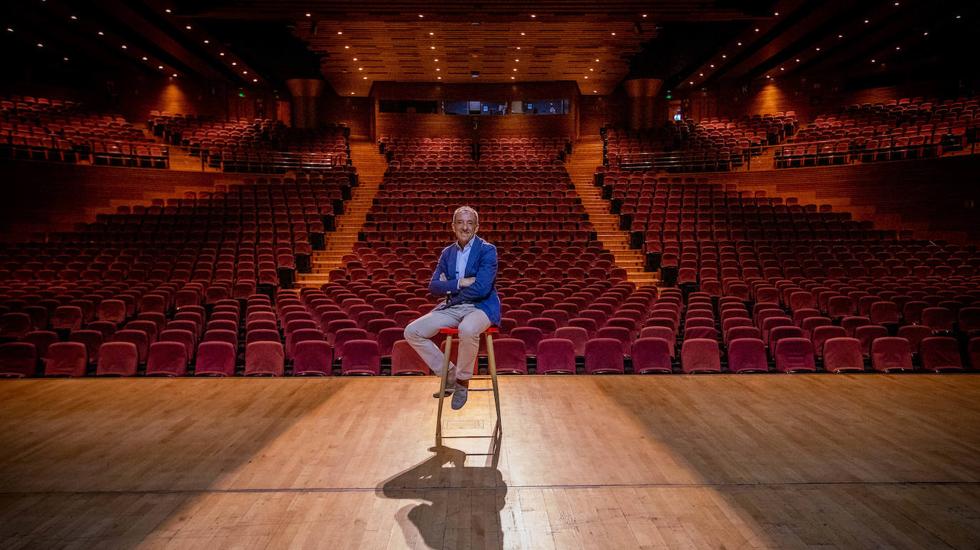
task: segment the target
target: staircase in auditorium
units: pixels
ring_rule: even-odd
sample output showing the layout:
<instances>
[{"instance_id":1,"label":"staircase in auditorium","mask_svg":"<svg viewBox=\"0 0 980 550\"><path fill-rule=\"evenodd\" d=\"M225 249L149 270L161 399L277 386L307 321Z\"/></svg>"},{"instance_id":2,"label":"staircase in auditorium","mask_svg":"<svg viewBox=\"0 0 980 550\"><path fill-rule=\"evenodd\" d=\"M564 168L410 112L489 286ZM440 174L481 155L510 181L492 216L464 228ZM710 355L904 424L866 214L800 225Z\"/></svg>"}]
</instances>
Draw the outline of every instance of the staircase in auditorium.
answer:
<instances>
[{"instance_id":1,"label":"staircase in auditorium","mask_svg":"<svg viewBox=\"0 0 980 550\"><path fill-rule=\"evenodd\" d=\"M337 226L335 231L327 234L326 250L314 252L312 273L298 275L297 286L317 288L328 282L328 275L331 270L343 267L343 257L352 253L354 245L358 237L358 233L363 226L386 169L386 162L375 144L369 140L359 140L351 139L350 144L352 162L357 169L359 185L354 188L351 200L347 201L346 212L337 218Z\"/></svg>"},{"instance_id":2,"label":"staircase in auditorium","mask_svg":"<svg viewBox=\"0 0 980 550\"><path fill-rule=\"evenodd\" d=\"M603 247L611 251L615 257L617 265L626 269L628 273L628 280L639 285L657 284L656 273L644 272L644 257L641 251L629 248L629 234L619 229L619 217L609 213L609 202L603 199L598 187L593 185L595 168L602 164L602 143L599 137L583 139L575 144L570 160L565 166L578 194L597 232L597 236Z\"/></svg>"}]
</instances>

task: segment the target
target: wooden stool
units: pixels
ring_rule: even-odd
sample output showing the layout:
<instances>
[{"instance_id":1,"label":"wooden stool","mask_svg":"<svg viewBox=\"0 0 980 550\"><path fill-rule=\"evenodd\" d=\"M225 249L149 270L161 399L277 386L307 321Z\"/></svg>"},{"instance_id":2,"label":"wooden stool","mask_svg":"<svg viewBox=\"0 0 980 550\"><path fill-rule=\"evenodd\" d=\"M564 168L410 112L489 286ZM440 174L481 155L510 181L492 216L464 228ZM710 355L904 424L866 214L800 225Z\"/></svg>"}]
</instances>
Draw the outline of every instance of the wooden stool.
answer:
<instances>
[{"instance_id":1,"label":"wooden stool","mask_svg":"<svg viewBox=\"0 0 980 550\"><path fill-rule=\"evenodd\" d=\"M482 333L486 340L489 376L473 376L470 380L490 380L492 388L470 388L469 392L482 392L489 391L493 392L496 413L496 421L493 435L487 436L454 436L462 438L487 437L487 438L496 437L501 430L501 420L499 392L493 344L493 334L498 334L499 330L495 327L490 327ZM444 347L444 359L442 371L440 378L436 432L436 446L441 445L442 433L442 415L452 346L453 336L459 333L458 329L445 327L440 329L439 333L446 336ZM476 364L473 371L476 372Z\"/></svg>"}]
</instances>

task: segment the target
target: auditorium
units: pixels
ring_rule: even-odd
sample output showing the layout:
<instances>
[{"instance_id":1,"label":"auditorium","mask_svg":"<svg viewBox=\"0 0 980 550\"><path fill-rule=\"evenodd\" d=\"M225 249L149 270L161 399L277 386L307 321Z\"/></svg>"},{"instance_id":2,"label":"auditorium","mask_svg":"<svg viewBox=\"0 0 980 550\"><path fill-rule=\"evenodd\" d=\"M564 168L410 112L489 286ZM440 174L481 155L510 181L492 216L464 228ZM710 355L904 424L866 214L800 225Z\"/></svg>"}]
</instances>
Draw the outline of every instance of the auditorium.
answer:
<instances>
[{"instance_id":1,"label":"auditorium","mask_svg":"<svg viewBox=\"0 0 980 550\"><path fill-rule=\"evenodd\" d=\"M7 186L0 204L0 546L7 548L651 549L980 548L980 66L976 58L980 3L966 0L567 0L468 2L389 0L26 0L1 6L4 78L0 85L0 176Z\"/></svg>"}]
</instances>

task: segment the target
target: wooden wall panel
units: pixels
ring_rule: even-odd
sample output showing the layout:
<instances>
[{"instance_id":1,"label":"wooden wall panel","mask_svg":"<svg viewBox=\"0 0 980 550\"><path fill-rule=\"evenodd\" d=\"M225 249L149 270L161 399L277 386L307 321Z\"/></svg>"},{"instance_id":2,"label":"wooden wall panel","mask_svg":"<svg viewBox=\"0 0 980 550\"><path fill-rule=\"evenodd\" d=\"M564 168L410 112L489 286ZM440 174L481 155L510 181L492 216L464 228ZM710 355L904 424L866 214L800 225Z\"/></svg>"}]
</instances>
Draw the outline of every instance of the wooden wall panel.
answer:
<instances>
[{"instance_id":1,"label":"wooden wall panel","mask_svg":"<svg viewBox=\"0 0 980 550\"><path fill-rule=\"evenodd\" d=\"M544 115L472 116L463 116L427 114L377 113L377 137L396 135L405 136L435 137L486 138L515 136L573 137L575 133L575 121L573 115ZM474 121L477 126L474 130Z\"/></svg>"}]
</instances>

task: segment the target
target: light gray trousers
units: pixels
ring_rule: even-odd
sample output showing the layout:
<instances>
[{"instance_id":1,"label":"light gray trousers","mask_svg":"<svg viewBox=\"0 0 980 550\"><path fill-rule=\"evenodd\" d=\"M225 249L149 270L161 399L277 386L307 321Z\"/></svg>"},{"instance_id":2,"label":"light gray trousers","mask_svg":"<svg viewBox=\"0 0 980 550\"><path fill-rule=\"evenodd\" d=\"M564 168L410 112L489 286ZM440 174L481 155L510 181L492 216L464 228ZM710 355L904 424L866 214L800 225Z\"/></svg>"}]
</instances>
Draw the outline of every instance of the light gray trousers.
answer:
<instances>
[{"instance_id":1,"label":"light gray trousers","mask_svg":"<svg viewBox=\"0 0 980 550\"><path fill-rule=\"evenodd\" d=\"M442 375L442 365L445 358L444 354L431 339L443 327L459 328L457 380L467 380L472 377L479 347L479 340L482 333L492 325L485 313L472 304L466 303L439 310L434 310L410 323L404 330L404 337L433 372L438 375Z\"/></svg>"}]
</instances>

